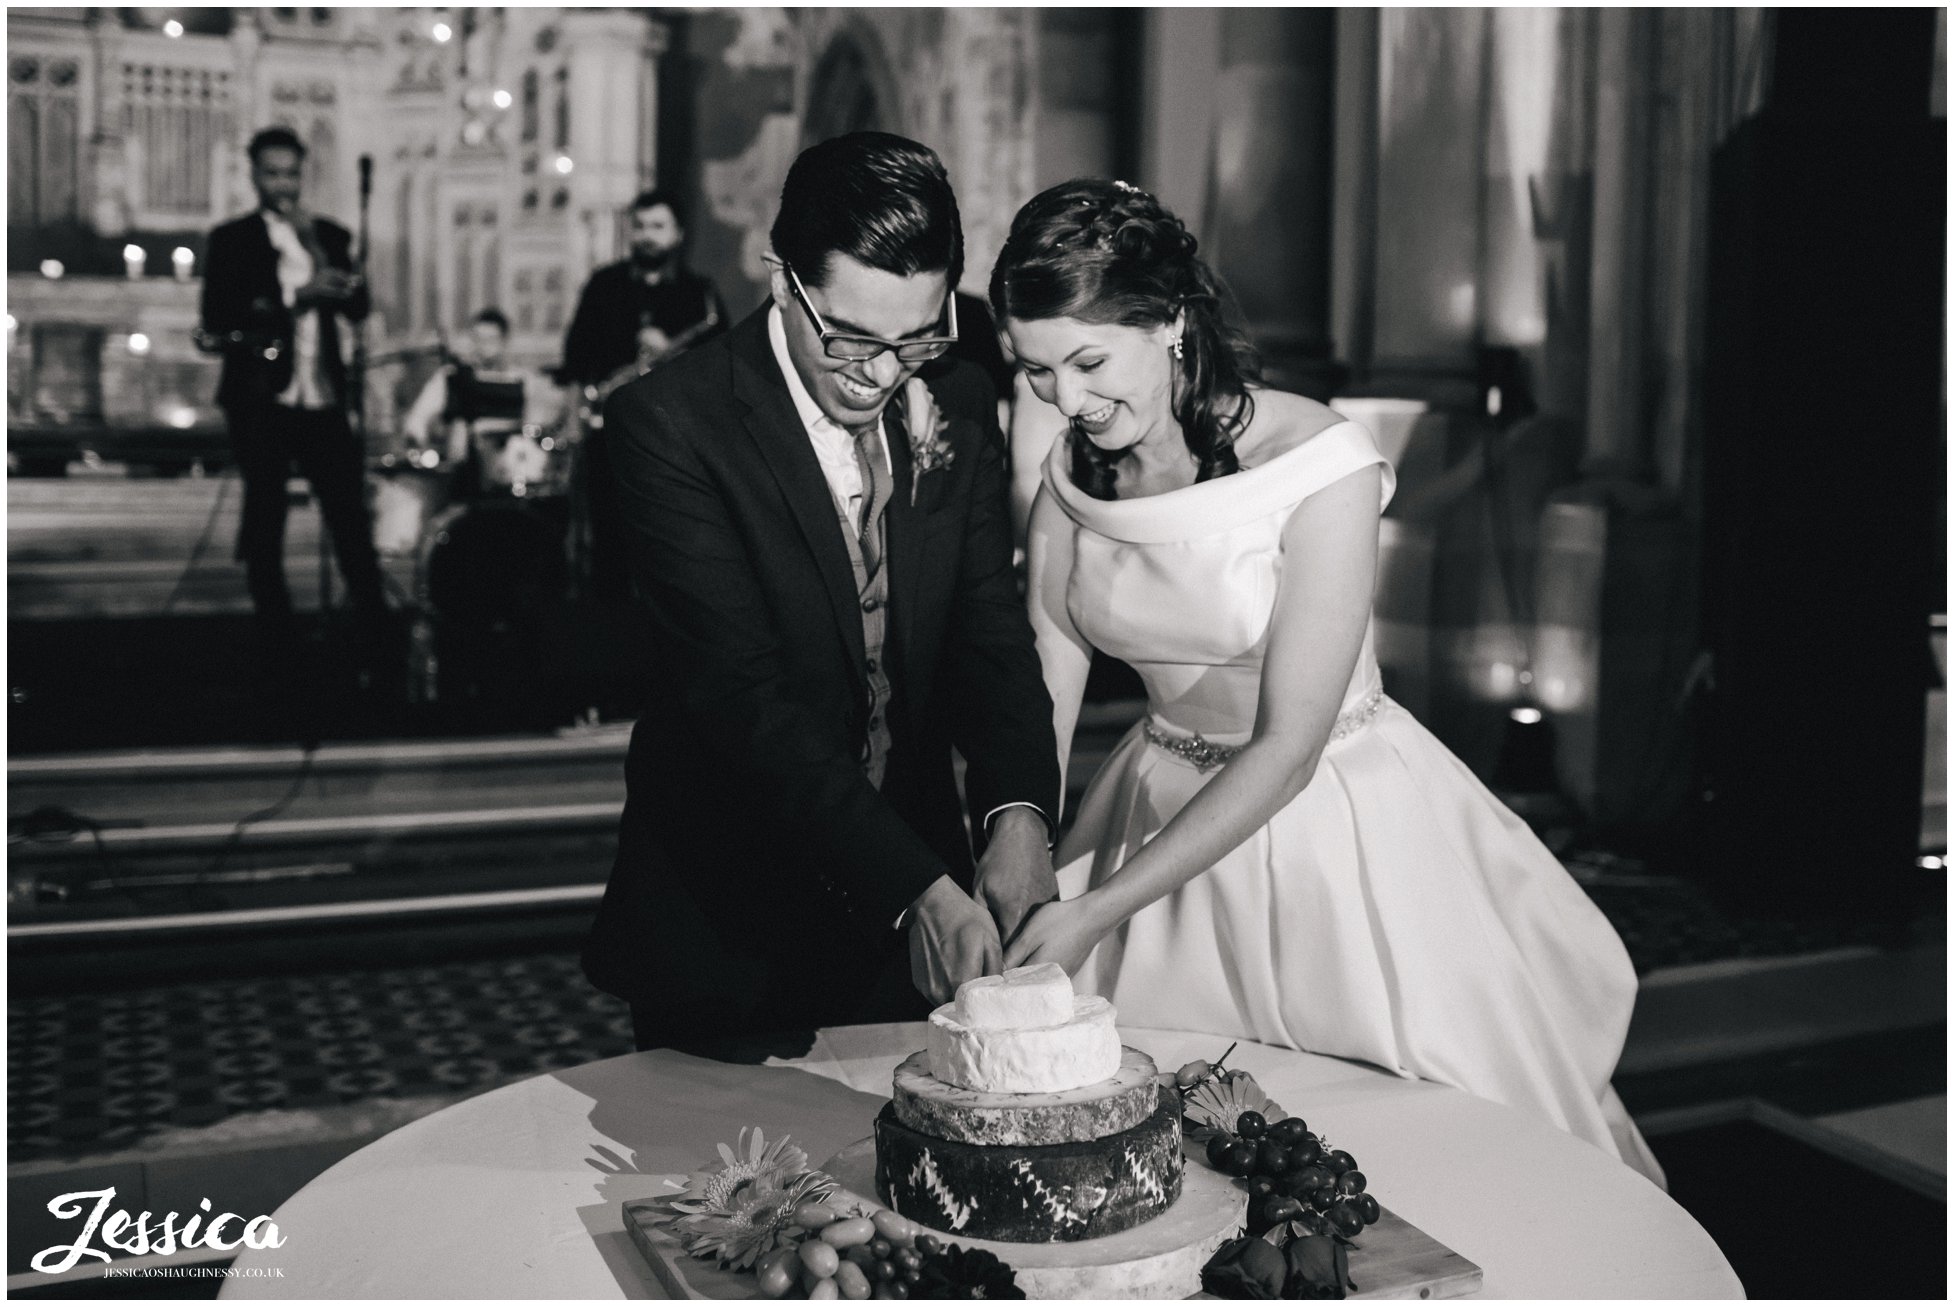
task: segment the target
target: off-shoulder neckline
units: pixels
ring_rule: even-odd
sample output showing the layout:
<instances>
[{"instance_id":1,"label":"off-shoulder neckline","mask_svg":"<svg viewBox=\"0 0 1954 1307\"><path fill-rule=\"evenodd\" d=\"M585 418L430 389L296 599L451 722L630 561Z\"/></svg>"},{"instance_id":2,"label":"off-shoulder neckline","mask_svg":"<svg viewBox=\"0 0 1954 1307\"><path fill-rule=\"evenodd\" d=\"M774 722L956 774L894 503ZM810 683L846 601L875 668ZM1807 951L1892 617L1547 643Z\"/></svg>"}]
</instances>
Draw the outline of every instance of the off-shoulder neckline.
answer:
<instances>
[{"instance_id":1,"label":"off-shoulder neckline","mask_svg":"<svg viewBox=\"0 0 1954 1307\"><path fill-rule=\"evenodd\" d=\"M1132 499L1101 500L1086 494L1070 477L1068 443L1063 435L1053 446L1044 467L1044 479L1055 500L1074 521L1107 535L1135 543L1157 543L1219 533L1287 507L1364 466L1380 463L1384 469L1383 500L1388 502L1396 477L1362 424L1343 418L1265 461L1232 474L1172 490Z\"/></svg>"}]
</instances>

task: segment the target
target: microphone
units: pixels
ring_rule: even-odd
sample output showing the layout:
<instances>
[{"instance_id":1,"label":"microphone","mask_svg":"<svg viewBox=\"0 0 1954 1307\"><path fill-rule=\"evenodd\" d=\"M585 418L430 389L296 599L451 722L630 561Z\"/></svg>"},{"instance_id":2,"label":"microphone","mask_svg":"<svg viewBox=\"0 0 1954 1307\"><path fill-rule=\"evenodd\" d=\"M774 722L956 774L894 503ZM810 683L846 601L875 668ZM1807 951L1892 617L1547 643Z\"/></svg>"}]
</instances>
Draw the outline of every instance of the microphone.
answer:
<instances>
[{"instance_id":1,"label":"microphone","mask_svg":"<svg viewBox=\"0 0 1954 1307\"><path fill-rule=\"evenodd\" d=\"M363 203L370 198L372 187L373 158L370 154L361 154L358 158L359 190L360 199Z\"/></svg>"}]
</instances>

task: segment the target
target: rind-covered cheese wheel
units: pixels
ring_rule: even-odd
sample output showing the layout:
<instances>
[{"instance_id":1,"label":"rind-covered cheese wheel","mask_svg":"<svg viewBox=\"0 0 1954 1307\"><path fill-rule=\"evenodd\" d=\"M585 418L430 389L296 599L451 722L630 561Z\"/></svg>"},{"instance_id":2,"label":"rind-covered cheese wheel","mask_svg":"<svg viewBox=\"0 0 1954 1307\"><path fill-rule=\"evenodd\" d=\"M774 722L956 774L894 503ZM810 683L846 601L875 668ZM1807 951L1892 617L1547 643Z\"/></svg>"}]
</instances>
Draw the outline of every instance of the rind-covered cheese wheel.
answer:
<instances>
[{"instance_id":1,"label":"rind-covered cheese wheel","mask_svg":"<svg viewBox=\"0 0 1954 1307\"><path fill-rule=\"evenodd\" d=\"M1023 1029L1059 1025L1069 1020L1073 1012L1074 993L1070 979L1061 967L1049 963L1009 969L997 976L978 977L960 985L955 996L955 1016L960 1024L971 1029Z\"/></svg>"},{"instance_id":2,"label":"rind-covered cheese wheel","mask_svg":"<svg viewBox=\"0 0 1954 1307\"><path fill-rule=\"evenodd\" d=\"M929 1018L927 1049L931 1074L943 1082L983 1093L1049 1093L1078 1088L1112 1078L1120 1068L1121 1048L1111 1003L1100 996L1083 996L1074 998L1071 1019L1059 1025L1019 1029L976 1029L961 1024L955 1002L938 1007Z\"/></svg>"},{"instance_id":3,"label":"rind-covered cheese wheel","mask_svg":"<svg viewBox=\"0 0 1954 1307\"><path fill-rule=\"evenodd\" d=\"M893 1103L898 1121L922 1134L963 1143L1038 1145L1089 1141L1130 1129L1147 1119L1157 1109L1157 1071L1151 1057L1133 1048L1123 1048L1119 1068L1111 1078L1076 1089L1035 1094L983 1093L943 1082L930 1073L928 1052L917 1052L897 1067L893 1079Z\"/></svg>"},{"instance_id":4,"label":"rind-covered cheese wheel","mask_svg":"<svg viewBox=\"0 0 1954 1307\"><path fill-rule=\"evenodd\" d=\"M1005 1241L1042 1243L1096 1238L1137 1226L1166 1210L1180 1195L1184 1170L1179 1098L1171 1089L1159 1088L1155 1113L1137 1127L1095 1141L1039 1146L985 1146L947 1141L911 1130L898 1119L892 1102L875 1121L877 1187L882 1200L901 1214L946 1234Z\"/></svg>"}]
</instances>

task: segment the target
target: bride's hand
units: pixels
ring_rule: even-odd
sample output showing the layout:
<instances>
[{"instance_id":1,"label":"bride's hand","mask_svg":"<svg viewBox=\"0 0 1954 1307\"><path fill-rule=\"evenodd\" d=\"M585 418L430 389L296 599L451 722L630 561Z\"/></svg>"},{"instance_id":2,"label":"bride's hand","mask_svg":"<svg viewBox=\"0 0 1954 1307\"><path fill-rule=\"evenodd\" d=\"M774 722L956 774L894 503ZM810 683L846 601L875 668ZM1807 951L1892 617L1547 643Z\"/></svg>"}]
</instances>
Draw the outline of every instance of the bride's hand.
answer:
<instances>
[{"instance_id":1,"label":"bride's hand","mask_svg":"<svg viewBox=\"0 0 1954 1307\"><path fill-rule=\"evenodd\" d=\"M1003 967L1008 968L1056 962L1069 975L1076 974L1093 947L1110 927L1100 920L1092 895L1088 893L1075 899L1045 903L1034 910L1005 950Z\"/></svg>"}]
</instances>

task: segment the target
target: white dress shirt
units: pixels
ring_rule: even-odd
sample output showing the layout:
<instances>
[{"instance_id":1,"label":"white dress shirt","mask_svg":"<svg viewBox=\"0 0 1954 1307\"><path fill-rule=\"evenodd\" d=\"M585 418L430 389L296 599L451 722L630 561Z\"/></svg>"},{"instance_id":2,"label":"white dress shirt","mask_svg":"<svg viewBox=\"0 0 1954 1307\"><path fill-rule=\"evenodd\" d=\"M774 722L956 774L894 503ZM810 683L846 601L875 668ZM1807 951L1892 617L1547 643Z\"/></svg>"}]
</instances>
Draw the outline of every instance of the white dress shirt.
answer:
<instances>
[{"instance_id":1,"label":"white dress shirt","mask_svg":"<svg viewBox=\"0 0 1954 1307\"><path fill-rule=\"evenodd\" d=\"M294 364L292 381L276 401L280 405L308 409L330 408L335 400L322 370L320 356L320 324L317 308L294 314ZM289 309L295 304L298 290L314 278L315 262L290 221L268 208L261 210L270 240L278 254L278 276L284 302Z\"/></svg>"},{"instance_id":2,"label":"white dress shirt","mask_svg":"<svg viewBox=\"0 0 1954 1307\"><path fill-rule=\"evenodd\" d=\"M800 377L788 349L781 311L777 304L770 307L768 314L768 338L797 412L808 435L836 505L841 530L853 532L860 519L864 491L860 470L855 457L854 436L822 412ZM1046 821L1049 846L1052 842L1052 820L1036 805L1025 800L1000 805L984 816L983 825L987 832L999 813L1013 807L1028 807ZM888 441L884 439L882 453L894 481ZM906 924L908 909L896 920L897 929Z\"/></svg>"}]
</instances>

